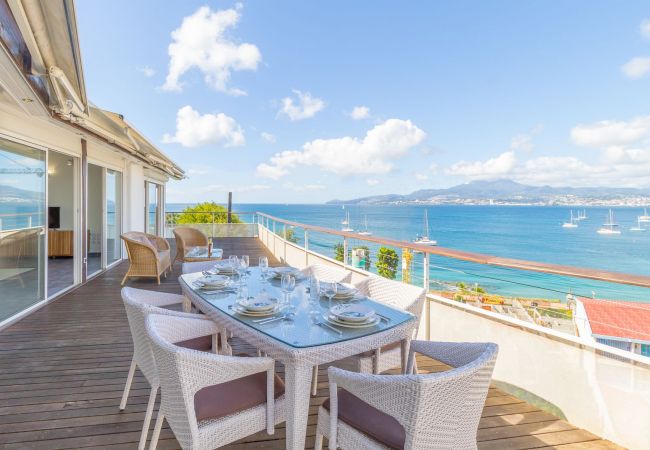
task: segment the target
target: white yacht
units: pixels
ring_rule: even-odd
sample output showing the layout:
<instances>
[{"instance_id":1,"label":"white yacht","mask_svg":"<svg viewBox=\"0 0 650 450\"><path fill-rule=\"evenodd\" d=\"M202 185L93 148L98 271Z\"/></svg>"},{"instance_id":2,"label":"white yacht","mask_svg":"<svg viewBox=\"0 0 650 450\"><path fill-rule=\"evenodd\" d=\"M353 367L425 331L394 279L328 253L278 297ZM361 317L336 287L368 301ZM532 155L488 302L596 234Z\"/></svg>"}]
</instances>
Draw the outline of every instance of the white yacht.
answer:
<instances>
[{"instance_id":1,"label":"white yacht","mask_svg":"<svg viewBox=\"0 0 650 450\"><path fill-rule=\"evenodd\" d=\"M436 246L438 241L429 239L429 229L428 214L428 210L425 209L424 217L423 230L423 234L417 237L413 242L419 244L431 246Z\"/></svg>"},{"instance_id":2,"label":"white yacht","mask_svg":"<svg viewBox=\"0 0 650 450\"><path fill-rule=\"evenodd\" d=\"M358 231L360 232L356 233L362 236L371 236L373 233L369 231L368 227L367 216L364 216L364 225L365 227L363 231Z\"/></svg>"},{"instance_id":3,"label":"white yacht","mask_svg":"<svg viewBox=\"0 0 650 450\"><path fill-rule=\"evenodd\" d=\"M346 232L350 232L354 231L353 228L350 227L350 219L349 212L347 212L345 218L341 223L343 225L342 230L342 231Z\"/></svg>"},{"instance_id":4,"label":"white yacht","mask_svg":"<svg viewBox=\"0 0 650 450\"><path fill-rule=\"evenodd\" d=\"M571 211L570 220L569 222L564 222L562 225L563 228L577 228L578 226L577 221L581 219L578 219L574 218L572 209Z\"/></svg>"},{"instance_id":5,"label":"white yacht","mask_svg":"<svg viewBox=\"0 0 650 450\"><path fill-rule=\"evenodd\" d=\"M638 221L642 223L646 223L650 222L650 215L648 215L647 208L644 208L644 214L639 216L638 217Z\"/></svg>"},{"instance_id":6,"label":"white yacht","mask_svg":"<svg viewBox=\"0 0 650 450\"><path fill-rule=\"evenodd\" d=\"M608 222L604 223L602 227L597 230L597 234L610 235L617 235L622 233L619 228L619 224L615 223L614 220L613 212L610 208L608 216Z\"/></svg>"},{"instance_id":7,"label":"white yacht","mask_svg":"<svg viewBox=\"0 0 650 450\"><path fill-rule=\"evenodd\" d=\"M637 226L630 228L630 231L639 232L644 232L648 229L642 226L643 221L641 219L642 216L639 216L637 220Z\"/></svg>"}]
</instances>

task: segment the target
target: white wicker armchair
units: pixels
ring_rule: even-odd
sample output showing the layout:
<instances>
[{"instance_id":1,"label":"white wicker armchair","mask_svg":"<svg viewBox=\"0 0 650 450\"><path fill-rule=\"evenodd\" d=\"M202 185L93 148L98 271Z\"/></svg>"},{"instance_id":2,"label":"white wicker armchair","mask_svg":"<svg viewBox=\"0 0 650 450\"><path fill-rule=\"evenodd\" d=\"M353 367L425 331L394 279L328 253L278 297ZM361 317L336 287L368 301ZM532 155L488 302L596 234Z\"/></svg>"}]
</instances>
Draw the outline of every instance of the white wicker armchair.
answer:
<instances>
[{"instance_id":1,"label":"white wicker armchair","mask_svg":"<svg viewBox=\"0 0 650 450\"><path fill-rule=\"evenodd\" d=\"M122 290L122 296L132 336L134 351L132 360L120 405L120 410L125 410L136 367L138 367L151 386L151 390L138 449L144 449L159 385L159 377L152 350L146 333L145 322L147 315L153 313L169 315L184 318L194 318L198 315L163 309L165 307L182 303L186 297L179 295L125 287ZM218 348L218 344L221 340L217 335L218 331L209 330L209 332L197 335L192 339L179 340L175 345L202 351L210 351Z\"/></svg>"},{"instance_id":2,"label":"white wicker armchair","mask_svg":"<svg viewBox=\"0 0 650 450\"><path fill-rule=\"evenodd\" d=\"M424 289L408 284L391 280L376 276L370 276L354 285L360 293L374 300L396 308L408 311L415 315L419 324L426 293ZM334 364L357 372L377 374L401 365L401 342L396 342L378 349L349 357ZM315 370L312 377L312 395L316 395L317 391L318 374ZM413 337L416 337L418 328L416 327Z\"/></svg>"},{"instance_id":3,"label":"white wicker armchair","mask_svg":"<svg viewBox=\"0 0 650 450\"><path fill-rule=\"evenodd\" d=\"M410 312L416 316L419 325L426 295L426 290L416 286L376 276L370 276L355 284L360 293L381 303ZM400 343L396 342L375 350L348 358L344 361L345 367L358 372L378 374L401 365L401 350ZM416 327L413 338L417 337L418 327Z\"/></svg>"},{"instance_id":4,"label":"white wicker armchair","mask_svg":"<svg viewBox=\"0 0 650 450\"><path fill-rule=\"evenodd\" d=\"M380 375L355 373L332 367L328 371L330 382L330 397L319 409L315 450L322 449L323 435L329 439L329 448L333 450L337 448L358 450L373 449L439 450L477 449L477 429L487 394L499 347L492 343L451 343L420 341L412 341L408 364L410 373L414 363L414 353L421 353L456 368L447 371L423 375Z\"/></svg>"},{"instance_id":5,"label":"white wicker armchair","mask_svg":"<svg viewBox=\"0 0 650 450\"><path fill-rule=\"evenodd\" d=\"M335 281L343 283L347 283L351 282L352 272L342 268L321 264L313 264L300 271L305 276L314 276L319 279L330 281Z\"/></svg>"},{"instance_id":6,"label":"white wicker armchair","mask_svg":"<svg viewBox=\"0 0 650 450\"><path fill-rule=\"evenodd\" d=\"M249 357L227 356L205 353L179 347L171 343L193 337L198 333L219 332L214 323L207 318L187 319L164 315L150 314L145 321L159 372L162 393L160 408L149 449L155 449L163 422L166 418L182 449L206 450L219 447L265 429L269 434L273 434L275 425L285 420L284 383L274 374L275 363L273 359L265 357Z\"/></svg>"}]
</instances>

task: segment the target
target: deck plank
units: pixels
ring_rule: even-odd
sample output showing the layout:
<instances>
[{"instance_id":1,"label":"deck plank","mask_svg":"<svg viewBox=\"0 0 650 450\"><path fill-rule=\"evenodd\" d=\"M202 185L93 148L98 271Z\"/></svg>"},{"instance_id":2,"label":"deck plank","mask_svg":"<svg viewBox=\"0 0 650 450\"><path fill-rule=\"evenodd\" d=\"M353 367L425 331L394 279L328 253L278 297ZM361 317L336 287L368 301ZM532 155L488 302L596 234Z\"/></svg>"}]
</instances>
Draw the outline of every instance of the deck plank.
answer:
<instances>
[{"instance_id":1,"label":"deck plank","mask_svg":"<svg viewBox=\"0 0 650 450\"><path fill-rule=\"evenodd\" d=\"M119 296L120 282L128 263L123 263L0 332L0 449L132 449L136 447L149 393L148 383L140 374L136 374L126 411L120 413L118 406L131 358L132 347L125 313ZM496 388L491 386L479 426L478 445L480 449L530 449L534 448L593 449L611 449L620 448ZM266 255L273 266L280 263L255 239L249 238L215 239L215 245L224 248L225 257L232 253L249 254L253 263L262 255ZM281 423L272 437L262 431L226 447L230 450L257 449L277 450L284 448L285 425ZM328 395L327 368L321 367L317 396L311 398L308 421L306 448L313 448L318 407ZM177 280L180 273L180 264L176 264L172 273L158 285L150 280L131 280L131 286L166 292L181 292ZM162 431L158 450L174 450L180 448L167 424ZM442 363L418 356L418 368L422 374L446 369ZM234 341L238 351L254 351L248 344ZM278 365L278 373L283 376L283 368Z\"/></svg>"}]
</instances>

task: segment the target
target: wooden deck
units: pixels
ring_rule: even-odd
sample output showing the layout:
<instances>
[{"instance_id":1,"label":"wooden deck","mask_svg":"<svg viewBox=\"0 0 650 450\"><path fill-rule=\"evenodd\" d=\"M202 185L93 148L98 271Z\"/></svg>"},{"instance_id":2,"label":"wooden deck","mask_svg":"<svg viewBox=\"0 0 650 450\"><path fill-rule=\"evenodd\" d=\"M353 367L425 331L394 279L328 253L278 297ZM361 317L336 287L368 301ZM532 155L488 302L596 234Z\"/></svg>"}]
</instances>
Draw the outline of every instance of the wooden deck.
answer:
<instances>
[{"instance_id":1,"label":"wooden deck","mask_svg":"<svg viewBox=\"0 0 650 450\"><path fill-rule=\"evenodd\" d=\"M149 386L140 374L136 375L126 411L119 413L118 406L132 355L130 334L120 296L120 282L128 263L121 264L0 333L0 449L66 449L73 448L136 449L149 392ZM589 449L620 448L496 388L490 388L478 434L478 448L483 449L530 449L534 448ZM284 449L284 429L281 425L273 436L259 433L225 448L232 449ZM265 252L260 242L252 238L223 239L214 244L224 248L224 254L250 254L252 264ZM327 394L326 367L321 370L318 396L311 399L307 446L313 448L317 408ZM177 279L181 266L177 263L172 274L159 286L148 280L129 282L130 286L179 293ZM179 449L171 430L166 427L162 433L158 449ZM430 359L419 358L419 368L423 371L444 370L443 366ZM240 342L234 344L245 350L245 345ZM270 260L277 263L267 252Z\"/></svg>"}]
</instances>

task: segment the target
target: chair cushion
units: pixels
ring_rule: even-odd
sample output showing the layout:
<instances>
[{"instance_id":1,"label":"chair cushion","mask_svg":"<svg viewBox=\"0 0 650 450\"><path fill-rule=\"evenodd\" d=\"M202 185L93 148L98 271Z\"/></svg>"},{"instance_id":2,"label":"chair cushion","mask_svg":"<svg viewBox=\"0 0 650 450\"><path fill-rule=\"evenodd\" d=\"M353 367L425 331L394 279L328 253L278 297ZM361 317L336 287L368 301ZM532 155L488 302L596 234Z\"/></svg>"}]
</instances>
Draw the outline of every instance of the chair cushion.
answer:
<instances>
[{"instance_id":1,"label":"chair cushion","mask_svg":"<svg viewBox=\"0 0 650 450\"><path fill-rule=\"evenodd\" d=\"M266 403L266 390L267 372L261 372L224 383L203 388L194 395L194 405L197 422L210 419L218 419ZM276 399L284 393L284 382L275 374L274 387Z\"/></svg>"},{"instance_id":2,"label":"chair cushion","mask_svg":"<svg viewBox=\"0 0 650 450\"><path fill-rule=\"evenodd\" d=\"M212 335L207 335L196 338L186 340L174 343L175 345L186 348L195 350L204 351L212 351ZM221 336L218 334L218 346L220 343Z\"/></svg>"},{"instance_id":3,"label":"chair cushion","mask_svg":"<svg viewBox=\"0 0 650 450\"><path fill-rule=\"evenodd\" d=\"M338 419L343 422L361 432L371 437L382 444L391 448L400 450L404 449L406 435L404 429L395 418L371 406L347 391L339 387L337 396L338 402ZM328 398L322 405L328 412L330 408L330 399Z\"/></svg>"}]
</instances>

